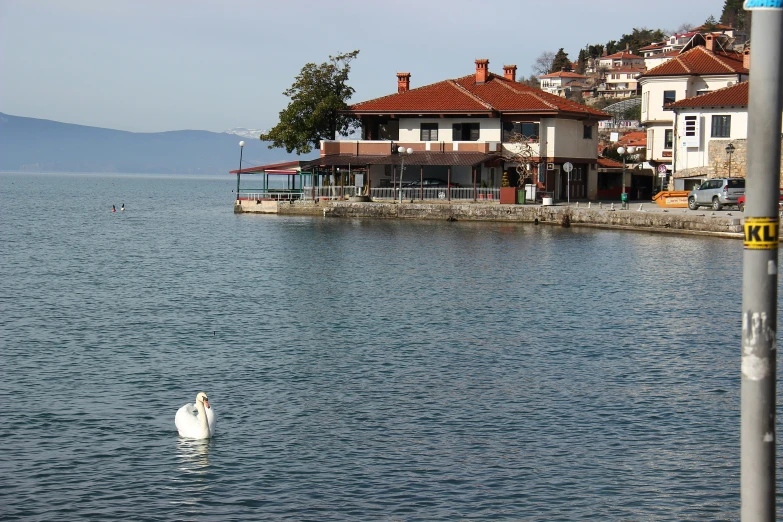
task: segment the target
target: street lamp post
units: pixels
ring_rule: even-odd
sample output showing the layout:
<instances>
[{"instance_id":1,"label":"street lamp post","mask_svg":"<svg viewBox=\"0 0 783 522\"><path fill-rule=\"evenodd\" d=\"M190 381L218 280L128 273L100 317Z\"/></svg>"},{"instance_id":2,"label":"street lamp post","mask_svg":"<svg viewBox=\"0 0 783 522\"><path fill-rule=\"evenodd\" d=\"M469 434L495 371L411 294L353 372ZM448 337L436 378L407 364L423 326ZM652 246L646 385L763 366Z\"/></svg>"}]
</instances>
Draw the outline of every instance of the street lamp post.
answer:
<instances>
[{"instance_id":1,"label":"street lamp post","mask_svg":"<svg viewBox=\"0 0 783 522\"><path fill-rule=\"evenodd\" d=\"M404 171L405 166L404 165L404 159L406 155L409 156L413 153L413 148L406 148L402 146L398 148L398 152L401 158L401 164L399 180L399 203L402 204L402 182Z\"/></svg>"},{"instance_id":2,"label":"street lamp post","mask_svg":"<svg viewBox=\"0 0 783 522\"><path fill-rule=\"evenodd\" d=\"M728 155L728 176L730 179L731 175L731 170L732 154L734 153L735 149L735 148L732 143L730 143L726 146L725 150Z\"/></svg>"},{"instance_id":3,"label":"street lamp post","mask_svg":"<svg viewBox=\"0 0 783 522\"><path fill-rule=\"evenodd\" d=\"M240 149L240 156L239 169L237 172L237 182L236 197L238 202L239 202L240 180L240 176L242 161L242 154L245 143L244 141L240 141L239 143Z\"/></svg>"},{"instance_id":4,"label":"street lamp post","mask_svg":"<svg viewBox=\"0 0 783 522\"><path fill-rule=\"evenodd\" d=\"M616 151L622 156L623 160L622 175L621 173L622 181L621 203L624 210L627 206L627 202L628 198L625 192L626 187L625 182L626 160L626 153L631 154L635 154L636 148L630 145L627 149L621 145Z\"/></svg>"}]
</instances>

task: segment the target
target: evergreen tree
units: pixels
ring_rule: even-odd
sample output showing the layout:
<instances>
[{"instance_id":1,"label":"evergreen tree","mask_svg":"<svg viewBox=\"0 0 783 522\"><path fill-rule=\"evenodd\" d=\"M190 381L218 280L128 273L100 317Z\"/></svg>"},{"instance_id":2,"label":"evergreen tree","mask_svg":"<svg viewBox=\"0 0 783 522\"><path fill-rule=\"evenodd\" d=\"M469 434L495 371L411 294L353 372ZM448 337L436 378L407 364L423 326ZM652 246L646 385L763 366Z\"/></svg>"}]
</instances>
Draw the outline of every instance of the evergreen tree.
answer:
<instances>
[{"instance_id":1,"label":"evergreen tree","mask_svg":"<svg viewBox=\"0 0 783 522\"><path fill-rule=\"evenodd\" d=\"M259 135L261 140L271 142L269 148L285 148L289 154L295 150L297 154L309 153L314 147L319 149L321 140L333 140L338 135L347 136L358 127L358 120L340 112L348 107L347 102L355 91L347 82L350 69L350 63L358 55L359 49L351 52L329 57L329 61L319 65L307 63L296 77L292 86L283 93L291 99L288 106L280 112L280 122L267 133Z\"/></svg>"},{"instance_id":2,"label":"evergreen tree","mask_svg":"<svg viewBox=\"0 0 783 522\"><path fill-rule=\"evenodd\" d=\"M717 28L718 23L714 16L710 15L706 20L703 25L704 30L707 31L713 31Z\"/></svg>"},{"instance_id":3,"label":"evergreen tree","mask_svg":"<svg viewBox=\"0 0 783 522\"><path fill-rule=\"evenodd\" d=\"M582 48L579 52L577 63L576 73L583 75L585 74L587 63L587 52Z\"/></svg>"},{"instance_id":4,"label":"evergreen tree","mask_svg":"<svg viewBox=\"0 0 783 522\"><path fill-rule=\"evenodd\" d=\"M725 0L723 10L719 21L723 24L729 25L736 29L744 30L750 33L751 19L752 11L745 11L743 7L743 0Z\"/></svg>"},{"instance_id":5,"label":"evergreen tree","mask_svg":"<svg viewBox=\"0 0 783 522\"><path fill-rule=\"evenodd\" d=\"M636 54L641 47L644 47L653 43L662 41L666 38L666 34L661 29L652 30L645 28L640 29L634 28L631 34L623 34L622 38L618 41L617 46L618 50L628 48L632 53Z\"/></svg>"},{"instance_id":6,"label":"evergreen tree","mask_svg":"<svg viewBox=\"0 0 783 522\"><path fill-rule=\"evenodd\" d=\"M600 57L603 53L605 47L601 44L594 45L587 45L587 53L590 58L594 59Z\"/></svg>"},{"instance_id":7,"label":"evergreen tree","mask_svg":"<svg viewBox=\"0 0 783 522\"><path fill-rule=\"evenodd\" d=\"M551 66L550 73L557 72L563 70L569 71L571 68L571 62L568 57L567 53L565 53L563 48L560 48L556 54L553 61Z\"/></svg>"},{"instance_id":8,"label":"evergreen tree","mask_svg":"<svg viewBox=\"0 0 783 522\"><path fill-rule=\"evenodd\" d=\"M612 41L607 42L605 46L605 48L607 55L611 55L617 52L618 50L618 46L616 41L614 40L610 40Z\"/></svg>"}]
</instances>

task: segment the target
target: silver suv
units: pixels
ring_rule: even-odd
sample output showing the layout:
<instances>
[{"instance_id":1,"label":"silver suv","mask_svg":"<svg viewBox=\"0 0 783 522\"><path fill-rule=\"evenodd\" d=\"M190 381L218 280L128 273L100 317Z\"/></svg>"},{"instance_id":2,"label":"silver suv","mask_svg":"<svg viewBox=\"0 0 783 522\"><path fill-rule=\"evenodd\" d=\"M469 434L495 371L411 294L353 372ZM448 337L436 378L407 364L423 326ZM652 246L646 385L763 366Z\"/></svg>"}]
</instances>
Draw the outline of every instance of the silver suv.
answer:
<instances>
[{"instance_id":1,"label":"silver suv","mask_svg":"<svg viewBox=\"0 0 783 522\"><path fill-rule=\"evenodd\" d=\"M744 195L745 187L745 178L719 178L706 180L697 188L693 189L688 196L688 207L692 210L696 210L701 206L710 206L715 210L721 210L724 205L738 205L738 200L739 196Z\"/></svg>"}]
</instances>

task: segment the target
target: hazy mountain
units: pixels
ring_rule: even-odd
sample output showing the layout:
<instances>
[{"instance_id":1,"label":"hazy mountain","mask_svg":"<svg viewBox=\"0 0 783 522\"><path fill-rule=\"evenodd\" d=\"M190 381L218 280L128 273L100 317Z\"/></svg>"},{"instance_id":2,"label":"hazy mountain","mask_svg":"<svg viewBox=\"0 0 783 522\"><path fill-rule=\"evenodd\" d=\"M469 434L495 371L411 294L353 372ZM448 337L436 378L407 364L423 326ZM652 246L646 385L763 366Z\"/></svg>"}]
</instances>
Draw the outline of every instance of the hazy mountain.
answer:
<instances>
[{"instance_id":1,"label":"hazy mountain","mask_svg":"<svg viewBox=\"0 0 783 522\"><path fill-rule=\"evenodd\" d=\"M232 129L232 134L189 130L154 133L137 133L8 115L0 113L0 171L84 172L151 173L178 174L223 174L238 168L240 155L239 134L233 131L247 131L248 137L244 136L243 169L252 166L296 159L304 160L318 157L317 152L304 156L289 154L283 149L268 149L268 143L256 139L260 131L248 129Z\"/></svg>"}]
</instances>

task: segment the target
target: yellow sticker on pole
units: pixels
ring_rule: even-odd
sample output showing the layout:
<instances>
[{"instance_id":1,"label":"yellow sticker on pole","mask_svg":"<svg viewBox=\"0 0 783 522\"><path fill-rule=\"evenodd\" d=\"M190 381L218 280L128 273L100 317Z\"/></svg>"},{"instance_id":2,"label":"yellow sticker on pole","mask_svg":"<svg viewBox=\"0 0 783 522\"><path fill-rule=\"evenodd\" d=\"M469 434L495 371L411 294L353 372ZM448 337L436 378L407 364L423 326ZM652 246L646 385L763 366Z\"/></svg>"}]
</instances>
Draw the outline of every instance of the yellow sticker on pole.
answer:
<instances>
[{"instance_id":1,"label":"yellow sticker on pole","mask_svg":"<svg viewBox=\"0 0 783 522\"><path fill-rule=\"evenodd\" d=\"M779 217L746 217L744 221L744 249L758 249L765 250L778 249L779 245Z\"/></svg>"}]
</instances>

